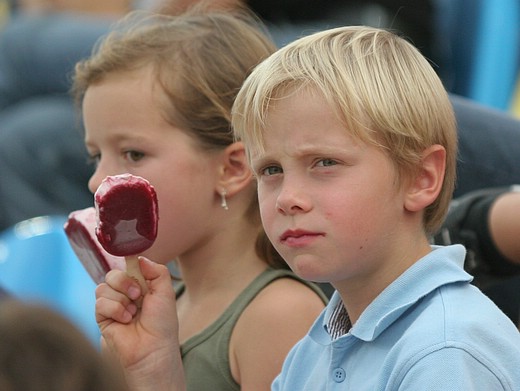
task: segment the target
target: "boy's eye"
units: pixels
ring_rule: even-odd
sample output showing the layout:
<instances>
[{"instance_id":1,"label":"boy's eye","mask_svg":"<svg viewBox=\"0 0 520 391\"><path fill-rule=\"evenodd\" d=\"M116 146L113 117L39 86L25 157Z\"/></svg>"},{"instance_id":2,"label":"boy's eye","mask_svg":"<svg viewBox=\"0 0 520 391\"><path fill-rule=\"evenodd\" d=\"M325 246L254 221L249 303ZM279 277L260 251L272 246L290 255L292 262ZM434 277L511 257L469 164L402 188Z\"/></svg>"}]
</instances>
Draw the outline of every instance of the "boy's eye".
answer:
<instances>
[{"instance_id":1,"label":"boy's eye","mask_svg":"<svg viewBox=\"0 0 520 391\"><path fill-rule=\"evenodd\" d=\"M277 166L269 166L264 168L260 171L260 173L261 175L268 176L282 173L283 171L281 167Z\"/></svg>"},{"instance_id":2,"label":"boy's eye","mask_svg":"<svg viewBox=\"0 0 520 391\"><path fill-rule=\"evenodd\" d=\"M328 166L332 166L337 164L338 163L334 160L329 158L325 158L318 161L317 166L324 166L324 167Z\"/></svg>"},{"instance_id":3,"label":"boy's eye","mask_svg":"<svg viewBox=\"0 0 520 391\"><path fill-rule=\"evenodd\" d=\"M125 154L128 159L134 162L136 162L140 160L144 157L144 153L137 151L135 151L131 150L133 151L126 151Z\"/></svg>"}]
</instances>

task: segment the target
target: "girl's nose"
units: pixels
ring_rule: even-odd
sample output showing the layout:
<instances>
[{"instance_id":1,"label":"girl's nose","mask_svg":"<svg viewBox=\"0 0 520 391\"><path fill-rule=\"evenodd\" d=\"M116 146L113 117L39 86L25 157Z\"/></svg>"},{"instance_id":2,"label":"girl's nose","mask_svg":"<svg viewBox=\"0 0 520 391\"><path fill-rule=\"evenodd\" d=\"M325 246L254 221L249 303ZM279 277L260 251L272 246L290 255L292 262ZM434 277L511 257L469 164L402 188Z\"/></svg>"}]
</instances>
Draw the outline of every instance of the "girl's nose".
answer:
<instances>
[{"instance_id":1,"label":"girl's nose","mask_svg":"<svg viewBox=\"0 0 520 391\"><path fill-rule=\"evenodd\" d=\"M95 170L88 182L88 187L91 193L95 193L104 178L109 175L116 175L119 173L117 167L114 163L110 163L110 159L100 159L97 163Z\"/></svg>"},{"instance_id":2,"label":"girl's nose","mask_svg":"<svg viewBox=\"0 0 520 391\"><path fill-rule=\"evenodd\" d=\"M88 182L88 187L91 193L95 193L101 183L107 176L112 175L117 175L122 174L127 172L124 167L119 164L116 160L109 157L104 160L100 159L95 170L93 174L90 178Z\"/></svg>"},{"instance_id":3,"label":"girl's nose","mask_svg":"<svg viewBox=\"0 0 520 391\"><path fill-rule=\"evenodd\" d=\"M91 193L95 193L95 192L101 183L101 182L104 177L101 177L100 171L97 167L93 174L90 178L88 182L88 187Z\"/></svg>"}]
</instances>

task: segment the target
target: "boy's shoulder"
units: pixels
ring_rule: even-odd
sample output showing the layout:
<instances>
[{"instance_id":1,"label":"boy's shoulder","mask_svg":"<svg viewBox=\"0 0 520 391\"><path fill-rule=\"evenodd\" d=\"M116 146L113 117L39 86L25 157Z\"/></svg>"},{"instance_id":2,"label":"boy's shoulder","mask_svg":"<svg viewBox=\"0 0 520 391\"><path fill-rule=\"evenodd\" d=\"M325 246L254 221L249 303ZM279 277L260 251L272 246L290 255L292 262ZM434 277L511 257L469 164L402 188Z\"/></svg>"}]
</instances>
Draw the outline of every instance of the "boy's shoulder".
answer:
<instances>
[{"instance_id":1,"label":"boy's shoulder","mask_svg":"<svg viewBox=\"0 0 520 391\"><path fill-rule=\"evenodd\" d=\"M520 361L520 334L514 324L493 302L471 283L471 277L461 268L464 255L462 246L439 247L439 248L413 266L389 287L370 305L354 327L353 333L365 341L375 341L380 338L387 341L388 345L406 352L419 354L433 347L439 349L458 346L476 355L500 355L503 350L517 353ZM507 347L516 340L514 349Z\"/></svg>"},{"instance_id":2,"label":"boy's shoulder","mask_svg":"<svg viewBox=\"0 0 520 391\"><path fill-rule=\"evenodd\" d=\"M461 376L469 376L473 378L465 381L477 380L496 388L495 382L520 382L520 334L515 326L505 314L477 288L471 284L455 282L441 286L420 300L382 334L376 344L380 346L391 346L387 354L395 371L401 373L400 378L389 375L396 383L419 376L424 382L434 381L428 368L436 368L436 374L444 373L447 379L452 371L458 372ZM468 385L459 379L455 383L463 388Z\"/></svg>"},{"instance_id":3,"label":"boy's shoulder","mask_svg":"<svg viewBox=\"0 0 520 391\"><path fill-rule=\"evenodd\" d=\"M396 359L395 364L402 373L402 379L411 379L422 373L419 377L426 383L434 380L433 376L443 373L447 382L454 386L459 385L462 389L472 382L481 383L483 389L517 389L504 386L500 388L497 384L520 384L520 334L517 328L501 310L477 288L470 284L453 283L439 288L423 299L402 319L402 323L389 328L390 335L394 332L396 338L389 353L393 357L405 357L407 362ZM431 374L428 368L436 368L436 375ZM470 377L465 380L458 379L457 376ZM450 378L453 372L458 373L454 378Z\"/></svg>"}]
</instances>

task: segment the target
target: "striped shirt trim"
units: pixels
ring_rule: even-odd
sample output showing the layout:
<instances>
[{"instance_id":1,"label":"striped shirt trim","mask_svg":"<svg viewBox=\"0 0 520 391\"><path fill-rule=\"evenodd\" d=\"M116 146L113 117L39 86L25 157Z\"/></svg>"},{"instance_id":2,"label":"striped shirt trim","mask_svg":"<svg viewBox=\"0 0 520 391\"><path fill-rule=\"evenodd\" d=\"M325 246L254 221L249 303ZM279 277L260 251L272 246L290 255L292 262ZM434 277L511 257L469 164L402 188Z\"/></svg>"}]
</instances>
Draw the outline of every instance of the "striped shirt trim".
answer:
<instances>
[{"instance_id":1,"label":"striped shirt trim","mask_svg":"<svg viewBox=\"0 0 520 391\"><path fill-rule=\"evenodd\" d=\"M327 330L332 340L334 340L349 332L352 326L349 316L342 302L340 301L333 311L327 324Z\"/></svg>"}]
</instances>

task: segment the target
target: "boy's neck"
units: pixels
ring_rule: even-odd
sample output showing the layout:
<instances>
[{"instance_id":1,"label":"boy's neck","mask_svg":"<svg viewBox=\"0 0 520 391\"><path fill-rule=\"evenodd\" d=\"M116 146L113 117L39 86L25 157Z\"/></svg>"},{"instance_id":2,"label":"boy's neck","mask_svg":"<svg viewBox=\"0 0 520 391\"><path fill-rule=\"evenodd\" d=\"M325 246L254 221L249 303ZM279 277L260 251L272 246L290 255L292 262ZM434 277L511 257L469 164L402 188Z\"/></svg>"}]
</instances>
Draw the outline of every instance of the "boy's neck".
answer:
<instances>
[{"instance_id":1,"label":"boy's neck","mask_svg":"<svg viewBox=\"0 0 520 391\"><path fill-rule=\"evenodd\" d=\"M399 277L403 273L420 259L431 252L431 247L426 237L422 238L417 238L415 245L408 248L409 252L403 253L401 252L399 256L393 257L389 256L388 261L382 262L376 272L370 274L365 278L354 278L349 280L337 282L332 284L341 297L352 325L355 324L363 312L377 296Z\"/></svg>"}]
</instances>

